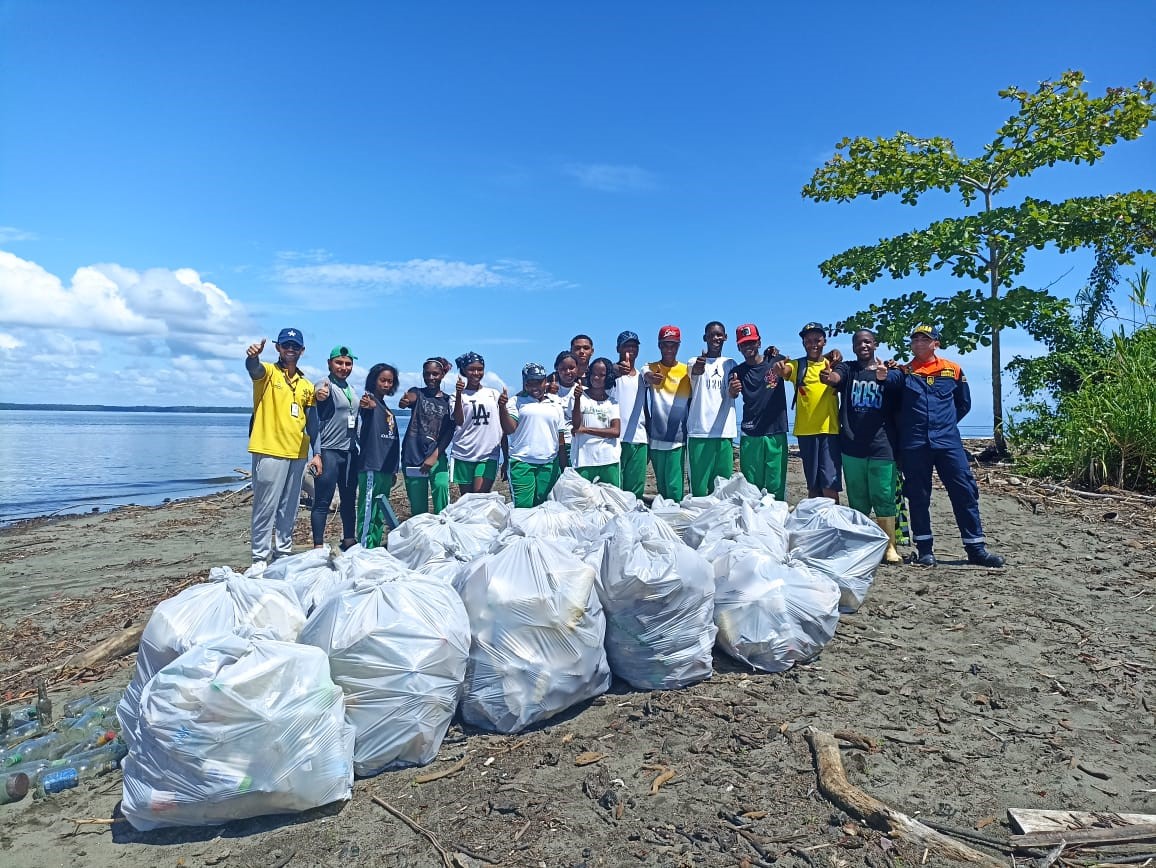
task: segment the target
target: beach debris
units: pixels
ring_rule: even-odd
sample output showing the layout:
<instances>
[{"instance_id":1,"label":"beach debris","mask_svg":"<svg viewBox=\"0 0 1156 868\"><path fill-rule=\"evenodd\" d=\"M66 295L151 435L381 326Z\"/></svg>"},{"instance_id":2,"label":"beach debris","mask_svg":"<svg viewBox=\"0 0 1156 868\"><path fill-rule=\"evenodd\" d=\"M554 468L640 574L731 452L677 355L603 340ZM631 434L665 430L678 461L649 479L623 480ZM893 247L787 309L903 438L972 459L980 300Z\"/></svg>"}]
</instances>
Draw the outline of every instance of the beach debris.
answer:
<instances>
[{"instance_id":1,"label":"beach debris","mask_svg":"<svg viewBox=\"0 0 1156 868\"><path fill-rule=\"evenodd\" d=\"M453 854L445 847L434 833L419 824L407 815L376 795L372 795L371 800L394 817L402 822L413 831L427 840L438 854L443 868L455 868L465 863L459 854Z\"/></svg>"},{"instance_id":2,"label":"beach debris","mask_svg":"<svg viewBox=\"0 0 1156 868\"><path fill-rule=\"evenodd\" d=\"M837 742L830 733L809 726L803 733L814 755L820 792L847 814L879 830L906 841L917 847L924 848L945 859L993 868L1002 867L1005 863L965 845L894 809L851 784L846 777Z\"/></svg>"},{"instance_id":3,"label":"beach debris","mask_svg":"<svg viewBox=\"0 0 1156 868\"><path fill-rule=\"evenodd\" d=\"M81 671L96 669L108 661L120 658L137 650L146 624L145 620L141 620L137 623L129 625L113 635L97 643L85 651L65 661L65 665Z\"/></svg>"},{"instance_id":4,"label":"beach debris","mask_svg":"<svg viewBox=\"0 0 1156 868\"><path fill-rule=\"evenodd\" d=\"M461 758L451 766L438 770L417 775L412 781L416 784L421 784L430 783L457 774L465 769L469 760L468 754Z\"/></svg>"},{"instance_id":5,"label":"beach debris","mask_svg":"<svg viewBox=\"0 0 1156 868\"><path fill-rule=\"evenodd\" d=\"M584 766L593 764L605 759L607 755L604 753L592 751L585 751L576 756L574 762L574 766Z\"/></svg>"},{"instance_id":6,"label":"beach debris","mask_svg":"<svg viewBox=\"0 0 1156 868\"><path fill-rule=\"evenodd\" d=\"M1009 843L1018 848L1056 846L1060 851L1067 846L1091 846L1146 842L1156 840L1156 814L1056 810L1017 808L1007 808L1010 825L1018 832L1009 836Z\"/></svg>"}]
</instances>

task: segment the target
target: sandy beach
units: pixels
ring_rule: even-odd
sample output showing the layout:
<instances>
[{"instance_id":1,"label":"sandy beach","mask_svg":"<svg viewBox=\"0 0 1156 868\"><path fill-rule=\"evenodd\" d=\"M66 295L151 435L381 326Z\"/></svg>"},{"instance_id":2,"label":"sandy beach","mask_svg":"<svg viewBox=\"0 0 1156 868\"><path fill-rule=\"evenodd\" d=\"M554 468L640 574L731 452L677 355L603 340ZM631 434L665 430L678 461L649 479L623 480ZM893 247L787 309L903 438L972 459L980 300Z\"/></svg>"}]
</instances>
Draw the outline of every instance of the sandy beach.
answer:
<instances>
[{"instance_id":1,"label":"sandy beach","mask_svg":"<svg viewBox=\"0 0 1156 868\"><path fill-rule=\"evenodd\" d=\"M942 564L934 570L882 566L863 609L842 618L835 638L816 662L778 675L752 674L717 653L714 678L684 691L641 693L616 681L611 692L543 726L516 736L495 736L453 727L433 765L357 781L352 802L298 815L258 818L220 827L139 833L118 817L119 772L46 799L0 806L0 864L7 866L153 866L704 865L857 866L945 864L942 859L849 819L820 794L805 728L856 734L862 742L842 742L842 759L851 783L901 812L999 842L1006 841L1008 807L1156 814L1156 545L1150 513L1093 499L1058 507L1001 473L980 472L988 543L1010 562L1002 572L966 566L943 489L936 489L933 518ZM36 669L50 676L55 700L128 683L135 658L130 654L93 673L59 668L70 655L146 616L156 602L205 577L213 565L247 565L249 509L242 495L222 495L167 505L25 524L0 530L0 684L9 700L27 693ZM375 796L431 834L427 838L375 801ZM975 847L1001 864L1012 864L1000 851L977 842ZM441 770L454 772L429 783L416 783L418 775ZM1150 845L1115 846L1110 852L1156 852ZM790 493L796 498L802 481L793 461ZM307 546L304 509L299 516L299 548ZM585 766L574 762L583 753L605 755ZM667 768L675 773L658 788L651 785Z\"/></svg>"}]
</instances>

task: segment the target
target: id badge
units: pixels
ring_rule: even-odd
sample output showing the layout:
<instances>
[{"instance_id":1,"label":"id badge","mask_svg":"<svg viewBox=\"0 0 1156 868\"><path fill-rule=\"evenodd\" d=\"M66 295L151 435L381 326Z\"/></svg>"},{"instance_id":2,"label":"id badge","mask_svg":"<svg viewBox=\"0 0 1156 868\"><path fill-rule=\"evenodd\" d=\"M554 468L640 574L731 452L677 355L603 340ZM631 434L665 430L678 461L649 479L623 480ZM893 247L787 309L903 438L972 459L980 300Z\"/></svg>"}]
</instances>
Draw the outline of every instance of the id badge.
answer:
<instances>
[{"instance_id":1,"label":"id badge","mask_svg":"<svg viewBox=\"0 0 1156 868\"><path fill-rule=\"evenodd\" d=\"M351 415L347 417L347 428L352 429L356 428L356 416Z\"/></svg>"},{"instance_id":2,"label":"id badge","mask_svg":"<svg viewBox=\"0 0 1156 868\"><path fill-rule=\"evenodd\" d=\"M290 413L291 417L295 418L299 417L300 413L300 409L298 404L295 402L290 405Z\"/></svg>"}]
</instances>

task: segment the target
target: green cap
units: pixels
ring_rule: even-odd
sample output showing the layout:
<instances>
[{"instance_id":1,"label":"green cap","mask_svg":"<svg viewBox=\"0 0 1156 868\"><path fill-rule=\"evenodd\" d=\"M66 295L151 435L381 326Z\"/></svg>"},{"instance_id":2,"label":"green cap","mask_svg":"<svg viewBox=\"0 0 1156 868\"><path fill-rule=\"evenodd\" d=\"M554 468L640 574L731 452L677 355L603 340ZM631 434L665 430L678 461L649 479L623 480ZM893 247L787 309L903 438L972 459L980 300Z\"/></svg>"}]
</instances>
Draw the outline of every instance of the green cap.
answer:
<instances>
[{"instance_id":1,"label":"green cap","mask_svg":"<svg viewBox=\"0 0 1156 868\"><path fill-rule=\"evenodd\" d=\"M353 360L357 360L357 356L353 355L350 349L346 346L342 345L338 345L332 349L329 355L330 360L340 357L348 357Z\"/></svg>"}]
</instances>

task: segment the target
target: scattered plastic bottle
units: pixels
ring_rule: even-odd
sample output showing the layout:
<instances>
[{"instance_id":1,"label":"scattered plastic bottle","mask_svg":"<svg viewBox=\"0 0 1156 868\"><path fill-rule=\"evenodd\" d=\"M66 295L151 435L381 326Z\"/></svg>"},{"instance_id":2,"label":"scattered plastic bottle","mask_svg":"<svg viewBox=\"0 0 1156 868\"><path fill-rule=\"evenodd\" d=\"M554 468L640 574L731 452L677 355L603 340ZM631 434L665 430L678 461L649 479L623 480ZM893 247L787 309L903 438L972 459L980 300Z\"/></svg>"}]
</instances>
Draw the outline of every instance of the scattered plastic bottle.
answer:
<instances>
[{"instance_id":1,"label":"scattered plastic bottle","mask_svg":"<svg viewBox=\"0 0 1156 868\"><path fill-rule=\"evenodd\" d=\"M38 719L45 725L51 722L52 718L53 708L52 702L48 694L46 680L42 677L38 677L35 683L37 691L37 699L36 706Z\"/></svg>"},{"instance_id":2,"label":"scattered plastic bottle","mask_svg":"<svg viewBox=\"0 0 1156 868\"><path fill-rule=\"evenodd\" d=\"M57 759L102 745L116 737L116 733L105 728L103 717L98 717L94 720L89 721L83 726L73 726L35 738L24 741L19 745L4 751L0 752L0 768L6 768L44 759Z\"/></svg>"},{"instance_id":3,"label":"scattered plastic bottle","mask_svg":"<svg viewBox=\"0 0 1156 868\"><path fill-rule=\"evenodd\" d=\"M89 707L95 703L95 699L91 696L85 695L69 701L62 706L62 713L65 718L77 717Z\"/></svg>"},{"instance_id":4,"label":"scattered plastic bottle","mask_svg":"<svg viewBox=\"0 0 1156 868\"><path fill-rule=\"evenodd\" d=\"M71 758L68 764L62 767L47 769L36 776L35 793L38 798L78 786L80 780L86 780L117 769L121 760L127 754L127 748L119 739L100 748Z\"/></svg>"},{"instance_id":5,"label":"scattered plastic bottle","mask_svg":"<svg viewBox=\"0 0 1156 868\"><path fill-rule=\"evenodd\" d=\"M30 786L30 780L27 774L17 772L0 776L2 783L0 787L0 804L5 804L22 800L28 793Z\"/></svg>"}]
</instances>

